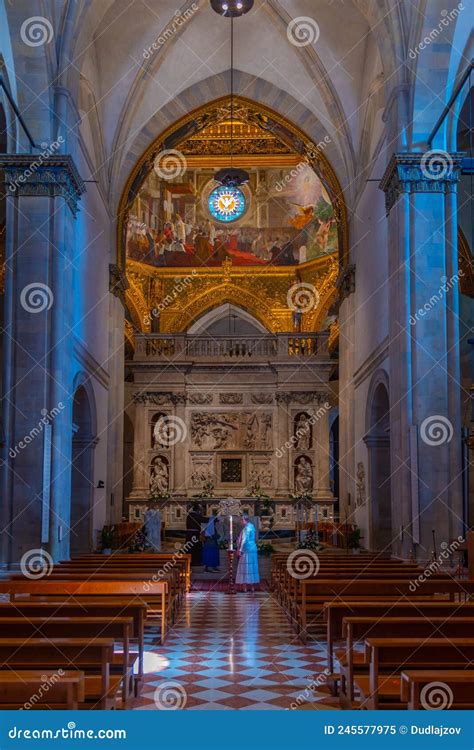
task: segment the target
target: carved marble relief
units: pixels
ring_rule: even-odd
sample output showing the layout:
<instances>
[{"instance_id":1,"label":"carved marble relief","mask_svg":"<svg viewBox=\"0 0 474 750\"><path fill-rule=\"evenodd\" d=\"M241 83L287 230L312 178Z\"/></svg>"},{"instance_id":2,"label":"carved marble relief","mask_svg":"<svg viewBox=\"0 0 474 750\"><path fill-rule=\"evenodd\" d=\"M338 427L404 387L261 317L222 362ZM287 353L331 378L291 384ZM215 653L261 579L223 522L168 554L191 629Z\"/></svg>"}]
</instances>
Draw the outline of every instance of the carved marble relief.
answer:
<instances>
[{"instance_id":1,"label":"carved marble relief","mask_svg":"<svg viewBox=\"0 0 474 750\"><path fill-rule=\"evenodd\" d=\"M213 466L213 456L209 455L199 454L199 455L191 457L191 487L198 489L202 489L204 485L215 481L215 474Z\"/></svg>"},{"instance_id":2,"label":"carved marble relief","mask_svg":"<svg viewBox=\"0 0 474 750\"><path fill-rule=\"evenodd\" d=\"M223 450L236 449L259 450L271 450L272 444L272 415L267 413L243 412L194 412L191 418L191 438L193 446L205 450Z\"/></svg>"},{"instance_id":3,"label":"carved marble relief","mask_svg":"<svg viewBox=\"0 0 474 750\"><path fill-rule=\"evenodd\" d=\"M249 484L251 487L258 486L265 490L273 487L273 474L271 466L271 458L266 456L257 457L253 456L250 458L249 473Z\"/></svg>"}]
</instances>

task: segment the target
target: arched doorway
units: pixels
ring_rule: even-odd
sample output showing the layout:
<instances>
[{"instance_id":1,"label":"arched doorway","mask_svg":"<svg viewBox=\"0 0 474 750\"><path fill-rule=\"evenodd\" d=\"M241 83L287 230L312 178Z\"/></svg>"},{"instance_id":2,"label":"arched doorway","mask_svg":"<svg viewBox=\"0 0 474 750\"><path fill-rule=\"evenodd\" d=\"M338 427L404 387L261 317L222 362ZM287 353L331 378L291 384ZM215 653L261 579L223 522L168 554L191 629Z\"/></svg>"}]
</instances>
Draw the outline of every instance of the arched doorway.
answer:
<instances>
[{"instance_id":1,"label":"arched doorway","mask_svg":"<svg viewBox=\"0 0 474 750\"><path fill-rule=\"evenodd\" d=\"M368 450L369 506L369 543L371 548L390 555L392 542L391 482L390 439L390 418L388 384L384 373L375 376L369 394L367 412L368 431L364 439Z\"/></svg>"},{"instance_id":2,"label":"arched doorway","mask_svg":"<svg viewBox=\"0 0 474 750\"><path fill-rule=\"evenodd\" d=\"M82 385L77 388L74 396L73 409L72 463L71 492L70 549L71 554L87 553L91 551L93 546L92 527L93 474L94 451L96 443L93 408L86 388Z\"/></svg>"}]
</instances>

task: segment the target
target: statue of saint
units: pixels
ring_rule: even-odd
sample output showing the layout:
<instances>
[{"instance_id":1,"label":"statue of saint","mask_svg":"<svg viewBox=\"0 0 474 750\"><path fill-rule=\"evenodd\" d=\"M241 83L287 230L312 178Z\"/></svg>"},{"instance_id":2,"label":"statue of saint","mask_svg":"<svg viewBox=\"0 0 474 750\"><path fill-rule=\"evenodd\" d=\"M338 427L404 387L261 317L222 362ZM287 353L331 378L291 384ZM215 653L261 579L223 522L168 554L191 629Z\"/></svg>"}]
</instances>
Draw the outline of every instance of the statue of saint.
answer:
<instances>
[{"instance_id":1,"label":"statue of saint","mask_svg":"<svg viewBox=\"0 0 474 750\"><path fill-rule=\"evenodd\" d=\"M313 488L313 473L311 464L307 458L303 456L299 460L296 468L295 485L296 491L300 494L310 494Z\"/></svg>"},{"instance_id":2,"label":"statue of saint","mask_svg":"<svg viewBox=\"0 0 474 750\"><path fill-rule=\"evenodd\" d=\"M153 497L167 495L169 482L168 467L161 457L159 457L154 460L150 478L150 491Z\"/></svg>"},{"instance_id":3,"label":"statue of saint","mask_svg":"<svg viewBox=\"0 0 474 750\"><path fill-rule=\"evenodd\" d=\"M297 450L306 451L310 449L311 435L311 425L307 416L307 415L303 413L299 416L296 427L295 434L296 441L295 446Z\"/></svg>"}]
</instances>

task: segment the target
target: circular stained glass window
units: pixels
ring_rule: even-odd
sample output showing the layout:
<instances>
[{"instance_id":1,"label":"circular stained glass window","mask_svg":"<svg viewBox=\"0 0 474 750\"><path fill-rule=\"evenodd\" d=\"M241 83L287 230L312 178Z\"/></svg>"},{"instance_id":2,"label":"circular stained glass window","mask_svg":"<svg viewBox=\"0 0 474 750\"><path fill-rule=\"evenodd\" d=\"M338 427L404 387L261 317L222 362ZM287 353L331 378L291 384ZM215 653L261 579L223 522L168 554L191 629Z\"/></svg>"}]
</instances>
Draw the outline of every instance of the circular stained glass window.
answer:
<instances>
[{"instance_id":1,"label":"circular stained glass window","mask_svg":"<svg viewBox=\"0 0 474 750\"><path fill-rule=\"evenodd\" d=\"M208 200L208 208L210 213L217 221L227 223L232 222L242 217L246 209L246 200L242 191L238 188L221 186L214 189L210 194Z\"/></svg>"}]
</instances>

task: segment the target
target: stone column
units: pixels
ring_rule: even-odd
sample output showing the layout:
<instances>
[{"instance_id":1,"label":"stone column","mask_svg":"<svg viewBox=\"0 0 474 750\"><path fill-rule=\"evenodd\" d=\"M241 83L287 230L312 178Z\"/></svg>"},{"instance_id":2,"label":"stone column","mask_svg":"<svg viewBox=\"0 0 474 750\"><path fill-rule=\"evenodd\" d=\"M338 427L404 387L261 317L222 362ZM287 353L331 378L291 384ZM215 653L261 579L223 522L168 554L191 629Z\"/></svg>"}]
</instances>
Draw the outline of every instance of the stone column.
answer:
<instances>
[{"instance_id":1,"label":"stone column","mask_svg":"<svg viewBox=\"0 0 474 750\"><path fill-rule=\"evenodd\" d=\"M392 157L380 186L385 192L389 225L390 333L390 395L392 499L392 550L405 555L410 551L412 535L419 543L419 557L429 559L432 548L432 529L436 533L437 547L457 536L462 530L461 438L458 307L459 302L456 193L460 170L461 155L442 153L436 166L430 158L430 154L400 153ZM400 542L400 529L404 530L404 543Z\"/></svg>"},{"instance_id":2,"label":"stone column","mask_svg":"<svg viewBox=\"0 0 474 750\"><path fill-rule=\"evenodd\" d=\"M174 415L176 418L176 422L171 431L174 443L172 451L173 459L172 475L170 475L170 489L172 488L174 494L185 494L186 490L186 468L188 452L187 448L191 437L187 435L186 416L186 404L187 398L185 393L172 393L171 400L174 405Z\"/></svg>"},{"instance_id":3,"label":"stone column","mask_svg":"<svg viewBox=\"0 0 474 750\"><path fill-rule=\"evenodd\" d=\"M137 393L134 396L135 405L134 428L134 454L133 485L131 495L131 499L143 500L149 498L149 471L148 458L150 454L151 438L148 423L147 397L143 394Z\"/></svg>"},{"instance_id":4,"label":"stone column","mask_svg":"<svg viewBox=\"0 0 474 750\"><path fill-rule=\"evenodd\" d=\"M78 201L85 188L70 155L5 155L0 155L0 168L4 173L7 208L6 287L5 322L7 333L3 366L5 375L4 419L7 442L3 450L2 475L3 563L17 563L25 552L39 548L47 549L54 559L68 554L69 544L72 432L72 314L73 268L75 243L74 218L78 209Z\"/></svg>"},{"instance_id":5,"label":"stone column","mask_svg":"<svg viewBox=\"0 0 474 750\"><path fill-rule=\"evenodd\" d=\"M355 296L356 270L355 265L349 265L340 272L337 282L341 302L339 313L340 328L344 335L341 341L339 360L339 441L340 447L339 470L339 486L340 490L339 507L340 521L345 522L354 522L353 515L356 505L355 467L354 446L355 442L354 407L354 387L353 382L355 347L355 313L354 306Z\"/></svg>"},{"instance_id":6,"label":"stone column","mask_svg":"<svg viewBox=\"0 0 474 750\"><path fill-rule=\"evenodd\" d=\"M330 484L330 451L329 428L329 411L330 413L329 400L330 396L327 392L326 394L318 394L316 398L316 406L312 409L314 425L313 423L314 448L313 452L314 458L314 495L316 499L333 499L333 493Z\"/></svg>"},{"instance_id":7,"label":"stone column","mask_svg":"<svg viewBox=\"0 0 474 750\"><path fill-rule=\"evenodd\" d=\"M293 489L292 464L292 452L289 441L292 434L292 424L289 406L291 398L291 394L282 392L276 394L277 410L277 440L274 446L273 462L276 469L276 482L277 494L286 495Z\"/></svg>"}]
</instances>

